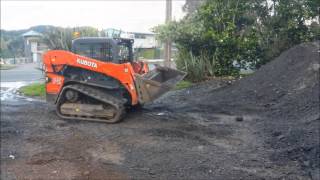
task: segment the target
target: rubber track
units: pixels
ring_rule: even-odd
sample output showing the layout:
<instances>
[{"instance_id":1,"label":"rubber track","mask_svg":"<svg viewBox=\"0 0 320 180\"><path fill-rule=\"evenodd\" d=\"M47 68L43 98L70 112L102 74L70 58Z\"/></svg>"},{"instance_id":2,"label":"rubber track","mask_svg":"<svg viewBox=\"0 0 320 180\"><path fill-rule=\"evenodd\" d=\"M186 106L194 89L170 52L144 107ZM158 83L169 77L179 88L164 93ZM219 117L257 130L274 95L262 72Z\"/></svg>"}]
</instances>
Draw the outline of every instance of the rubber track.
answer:
<instances>
[{"instance_id":1,"label":"rubber track","mask_svg":"<svg viewBox=\"0 0 320 180\"><path fill-rule=\"evenodd\" d=\"M68 85L63 88L57 101L56 110L58 116L64 119L75 119L79 120L92 121L110 123L115 123L121 121L125 114L125 109L124 105L125 101L116 97L113 96L103 91L96 88L80 84L76 84L72 85ZM83 116L76 116L72 115L68 116L68 115L61 114L60 109L60 108L63 103L64 97L63 99L64 93L69 89L71 89L99 101L103 102L103 104L107 104L113 106L117 111L116 110L116 114L113 119L94 118Z\"/></svg>"}]
</instances>

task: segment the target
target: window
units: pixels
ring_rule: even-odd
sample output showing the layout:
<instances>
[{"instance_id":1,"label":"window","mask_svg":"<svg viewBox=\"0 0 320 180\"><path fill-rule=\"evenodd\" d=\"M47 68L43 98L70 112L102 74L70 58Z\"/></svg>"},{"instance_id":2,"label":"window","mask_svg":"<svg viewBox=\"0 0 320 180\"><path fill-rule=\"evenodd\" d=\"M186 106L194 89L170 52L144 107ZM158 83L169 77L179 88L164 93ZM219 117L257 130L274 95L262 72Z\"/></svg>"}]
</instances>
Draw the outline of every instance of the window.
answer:
<instances>
[{"instance_id":1,"label":"window","mask_svg":"<svg viewBox=\"0 0 320 180\"><path fill-rule=\"evenodd\" d=\"M76 51L76 53L82 56L90 57L90 52L91 52L90 48L90 44L79 44L79 46L77 46Z\"/></svg>"},{"instance_id":2,"label":"window","mask_svg":"<svg viewBox=\"0 0 320 180\"><path fill-rule=\"evenodd\" d=\"M118 46L119 50L118 55L120 61L130 60L130 56L129 47L127 45L123 44L119 44Z\"/></svg>"},{"instance_id":3,"label":"window","mask_svg":"<svg viewBox=\"0 0 320 180\"><path fill-rule=\"evenodd\" d=\"M136 34L134 35L136 39L146 39L146 36L142 34Z\"/></svg>"},{"instance_id":4,"label":"window","mask_svg":"<svg viewBox=\"0 0 320 180\"><path fill-rule=\"evenodd\" d=\"M92 50L91 53L91 57L94 59L99 59L103 60L105 59L104 56L104 50L103 45L99 43L100 44L92 44L91 46Z\"/></svg>"},{"instance_id":5,"label":"window","mask_svg":"<svg viewBox=\"0 0 320 180\"><path fill-rule=\"evenodd\" d=\"M104 61L112 61L113 58L112 53L111 45L108 43L80 43L79 46L76 47L76 53L82 56L90 57L91 58Z\"/></svg>"}]
</instances>

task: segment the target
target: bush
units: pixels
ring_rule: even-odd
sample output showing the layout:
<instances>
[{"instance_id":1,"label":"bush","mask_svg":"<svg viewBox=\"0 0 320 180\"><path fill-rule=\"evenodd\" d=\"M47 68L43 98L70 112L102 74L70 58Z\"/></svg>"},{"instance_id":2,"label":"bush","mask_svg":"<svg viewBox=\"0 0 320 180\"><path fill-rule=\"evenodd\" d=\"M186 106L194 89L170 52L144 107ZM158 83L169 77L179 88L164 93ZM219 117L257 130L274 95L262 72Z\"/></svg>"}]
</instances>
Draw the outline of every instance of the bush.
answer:
<instances>
[{"instance_id":1,"label":"bush","mask_svg":"<svg viewBox=\"0 0 320 180\"><path fill-rule=\"evenodd\" d=\"M241 69L249 68L253 69L257 68L278 56L283 51L293 46L302 42L314 40L319 37L319 22L314 22L310 25L305 24L308 19L311 22L315 20L317 15L316 0L305 1L293 0L273 1L273 8L269 7L270 3L269 0L261 0L257 1L249 0L205 0L203 4L195 11L186 15L181 21L175 21L153 28L157 35L158 39L163 40L169 39L174 42L179 51L176 62L179 69L189 72L187 78L193 81L203 80L208 76L238 76Z\"/></svg>"},{"instance_id":2,"label":"bush","mask_svg":"<svg viewBox=\"0 0 320 180\"><path fill-rule=\"evenodd\" d=\"M213 76L215 72L214 69L214 60L212 60L206 55L202 54L198 56L194 56L192 52L188 52L185 50L183 51L179 51L176 62L178 69L182 70L186 72L187 72L187 78L185 79L188 79L194 82L200 81L205 79L209 76Z\"/></svg>"}]
</instances>

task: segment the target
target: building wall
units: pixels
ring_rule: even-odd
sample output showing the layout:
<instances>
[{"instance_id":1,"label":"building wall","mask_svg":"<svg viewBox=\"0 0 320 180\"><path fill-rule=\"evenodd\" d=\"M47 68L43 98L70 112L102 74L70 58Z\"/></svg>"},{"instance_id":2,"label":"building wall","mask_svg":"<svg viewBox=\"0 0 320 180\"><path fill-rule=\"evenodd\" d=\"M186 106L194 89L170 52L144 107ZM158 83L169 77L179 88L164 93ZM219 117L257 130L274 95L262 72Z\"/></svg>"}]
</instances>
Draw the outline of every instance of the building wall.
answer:
<instances>
[{"instance_id":1,"label":"building wall","mask_svg":"<svg viewBox=\"0 0 320 180\"><path fill-rule=\"evenodd\" d=\"M157 43L154 35L149 35L137 34L139 35L135 35L134 42L134 48L153 48L157 47Z\"/></svg>"},{"instance_id":2,"label":"building wall","mask_svg":"<svg viewBox=\"0 0 320 180\"><path fill-rule=\"evenodd\" d=\"M134 43L133 48L153 48L160 47L159 44L156 39L154 34L144 33L126 32L122 32L121 37L123 38L127 38L134 39Z\"/></svg>"},{"instance_id":3,"label":"building wall","mask_svg":"<svg viewBox=\"0 0 320 180\"><path fill-rule=\"evenodd\" d=\"M33 62L33 58L36 57L32 54L37 53L37 49L39 38L37 37L26 37L25 40L25 57L30 59L31 61L32 62Z\"/></svg>"},{"instance_id":4,"label":"building wall","mask_svg":"<svg viewBox=\"0 0 320 180\"><path fill-rule=\"evenodd\" d=\"M30 43L29 43L28 39L25 39L24 44L24 49L25 57L31 59L32 58L31 47Z\"/></svg>"},{"instance_id":5,"label":"building wall","mask_svg":"<svg viewBox=\"0 0 320 180\"><path fill-rule=\"evenodd\" d=\"M38 54L41 54L47 50L48 50L48 48L46 44L42 43L40 38L38 37L25 37L25 43L24 41L25 47L25 56L28 60L29 58L29 62L40 62L41 60L41 55Z\"/></svg>"}]
</instances>

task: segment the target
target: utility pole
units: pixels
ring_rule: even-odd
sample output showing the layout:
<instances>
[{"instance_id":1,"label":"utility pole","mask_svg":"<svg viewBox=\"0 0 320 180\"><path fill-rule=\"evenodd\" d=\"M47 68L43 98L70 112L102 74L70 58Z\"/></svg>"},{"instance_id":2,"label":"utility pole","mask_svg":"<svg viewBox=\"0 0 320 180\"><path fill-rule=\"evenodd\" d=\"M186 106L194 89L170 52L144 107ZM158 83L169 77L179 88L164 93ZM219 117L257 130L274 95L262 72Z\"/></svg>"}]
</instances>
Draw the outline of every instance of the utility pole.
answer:
<instances>
[{"instance_id":1,"label":"utility pole","mask_svg":"<svg viewBox=\"0 0 320 180\"><path fill-rule=\"evenodd\" d=\"M167 39L165 43L164 56L165 60L164 64L166 67L170 67L171 63L171 40L169 39ZM170 22L172 19L172 0L166 0L166 17L165 22L166 24Z\"/></svg>"}]
</instances>

